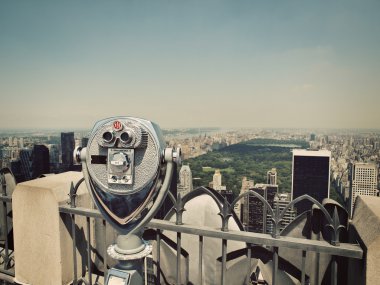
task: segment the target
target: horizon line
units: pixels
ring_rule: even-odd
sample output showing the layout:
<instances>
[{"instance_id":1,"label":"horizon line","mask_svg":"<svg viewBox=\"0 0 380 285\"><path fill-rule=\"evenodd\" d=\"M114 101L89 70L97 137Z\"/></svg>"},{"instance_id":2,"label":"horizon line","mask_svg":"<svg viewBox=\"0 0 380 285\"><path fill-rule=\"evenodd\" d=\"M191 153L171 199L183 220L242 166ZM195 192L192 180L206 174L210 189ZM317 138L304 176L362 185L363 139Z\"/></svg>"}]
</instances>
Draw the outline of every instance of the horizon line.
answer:
<instances>
[{"instance_id":1,"label":"horizon line","mask_svg":"<svg viewBox=\"0 0 380 285\"><path fill-rule=\"evenodd\" d=\"M354 131L380 131L380 128L351 127L309 127L311 128L305 127L228 127L211 126L207 127L166 127L160 128L164 131L175 130L194 130L198 129L201 130L205 130L209 129L226 131L231 130L302 130L309 131L320 130L318 131L325 130L331 130ZM52 128L46 127L48 128L0 128L0 135L2 131L3 132L25 132L48 131L54 132L75 131L91 131L93 128L80 128L76 127L72 128L68 127L60 128Z\"/></svg>"}]
</instances>

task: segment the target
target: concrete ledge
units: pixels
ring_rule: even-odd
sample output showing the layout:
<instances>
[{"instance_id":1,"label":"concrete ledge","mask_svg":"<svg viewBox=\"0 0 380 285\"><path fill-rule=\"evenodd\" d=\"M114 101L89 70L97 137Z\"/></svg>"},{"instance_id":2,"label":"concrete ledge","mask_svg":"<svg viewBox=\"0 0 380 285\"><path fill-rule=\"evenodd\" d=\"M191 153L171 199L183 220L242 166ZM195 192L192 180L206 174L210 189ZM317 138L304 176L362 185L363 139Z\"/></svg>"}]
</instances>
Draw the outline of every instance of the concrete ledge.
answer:
<instances>
[{"instance_id":1,"label":"concrete ledge","mask_svg":"<svg viewBox=\"0 0 380 285\"><path fill-rule=\"evenodd\" d=\"M350 259L348 271L349 277L349 284L380 284L380 276L378 273L378 263L380 259L380 197L368 196L358 196L355 203L354 213L349 232L350 238L350 242L355 243L359 243L363 249L364 253L363 259L361 260Z\"/></svg>"},{"instance_id":2,"label":"concrete ledge","mask_svg":"<svg viewBox=\"0 0 380 285\"><path fill-rule=\"evenodd\" d=\"M46 177L18 184L12 196L15 254L15 259L17 262L15 270L15 281L24 284L36 284L40 285L67 284L73 279L73 254L71 232L71 221L69 216L61 218L59 212L59 205L66 203L70 189L71 182L75 183L82 178L82 173L78 172L68 172L60 174ZM90 207L90 199L84 182L78 189L78 206ZM84 221L77 220L78 227L76 237L84 237ZM79 275L83 270L82 258L80 252L80 247L77 251L78 264L77 269ZM84 240L78 240L79 244L84 243Z\"/></svg>"}]
</instances>

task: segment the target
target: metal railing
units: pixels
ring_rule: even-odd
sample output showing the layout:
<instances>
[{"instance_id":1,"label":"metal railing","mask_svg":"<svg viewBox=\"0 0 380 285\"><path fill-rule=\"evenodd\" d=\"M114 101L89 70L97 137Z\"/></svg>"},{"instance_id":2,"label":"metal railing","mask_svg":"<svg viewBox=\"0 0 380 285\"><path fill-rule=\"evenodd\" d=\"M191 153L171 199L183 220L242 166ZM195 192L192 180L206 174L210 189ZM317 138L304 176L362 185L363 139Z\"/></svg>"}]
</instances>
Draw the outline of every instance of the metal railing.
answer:
<instances>
[{"instance_id":1,"label":"metal railing","mask_svg":"<svg viewBox=\"0 0 380 285\"><path fill-rule=\"evenodd\" d=\"M69 215L71 219L71 234L72 238L73 262L73 285L86 284L86 285L99 284L96 280L93 284L93 271L94 265L91 257L92 253L91 234L91 219L99 219L102 221L104 236L106 236L106 223L102 216L98 210L83 208L79 207L61 206L60 209L60 213ZM77 247L78 249L77 241L76 216L81 216L86 218L86 241L87 245L86 254L86 267L87 271L86 276L78 276L77 267ZM108 244L105 243L104 248L103 257L104 259L103 264L104 276L107 272L107 248Z\"/></svg>"},{"instance_id":2,"label":"metal railing","mask_svg":"<svg viewBox=\"0 0 380 285\"><path fill-rule=\"evenodd\" d=\"M8 205L12 203L12 199L7 190L7 184L5 176L7 174L13 176L11 172L8 168L4 168L0 170L0 182L1 186L0 201L1 213L2 235L1 245L0 252L0 273L3 279L7 281L12 281L14 276L14 255L13 257L14 250L10 240L13 238L13 232L14 231L10 230L12 224L11 213L11 206Z\"/></svg>"},{"instance_id":3,"label":"metal railing","mask_svg":"<svg viewBox=\"0 0 380 285\"><path fill-rule=\"evenodd\" d=\"M196 228L190 225L183 225L182 220L182 215L185 210L184 206L187 201L186 195L183 200L180 194L176 199L169 193L170 198L174 204L173 208L176 214L176 222L153 220L147 226L157 229L159 234L162 230L172 231L177 233L177 258L180 254L181 234L185 233L199 236L199 266L200 270L199 279L199 284L203 283L201 271L202 263L203 241L203 237L211 237L221 239L222 245L222 263L221 284L226 285L226 279L227 245L228 240L238 241L247 243L247 255L248 259L247 270L246 283L249 284L249 274L251 251L252 245L265 245L271 248L272 252L272 284L279 284L278 277L279 247L301 250L303 254L299 257L302 261L301 280L301 284L306 284L305 272L306 262L306 253L310 251L318 253L325 253L331 255L331 284L338 285L337 257L356 258L362 259L363 255L363 251L359 245L339 242L339 231L346 226L340 224L336 206L334 209L332 217L325 207L315 199L307 195L300 196L291 202L281 211L274 211L270 204L260 195L257 192L250 190L238 197L230 204L226 200L221 204L212 191L206 188L202 188L204 192L214 199L219 208L222 221L222 226L220 230L197 226ZM296 204L305 200L310 201L320 209L327 221L326 227L331 229L331 239L329 242L317 240L313 240L281 236L279 229L282 220L287 210ZM229 219L232 217L232 212L236 203L248 195L252 195L258 198L264 205L267 210L271 215L271 219L273 223L273 235L257 233L237 231L229 231L228 226ZM180 284L179 273L181 264L177 259L177 284ZM159 242L160 236L158 233L157 247L158 265L159 263ZM266 215L266 211L262 214Z\"/></svg>"},{"instance_id":4,"label":"metal railing","mask_svg":"<svg viewBox=\"0 0 380 285\"><path fill-rule=\"evenodd\" d=\"M177 256L176 269L176 284L181 284L181 243L183 234L198 236L199 260L198 284L204 284L202 271L203 265L204 238L219 238L222 246L220 284L226 285L226 270L228 241L237 241L246 243L247 269L246 284L250 284L252 248L256 245L264 245L272 251L272 284L281 284L278 277L279 267L279 248L287 248L300 250L301 269L300 280L303 285L307 284L306 271L306 260L307 252L324 253L331 256L330 270L331 274L331 284L338 285L338 257L362 259L363 251L359 245L339 242L339 232L344 226L340 224L336 206L331 216L326 208L312 197L305 195L294 200L280 212L274 211L267 201L253 190L241 195L230 204L226 200L222 204L212 192L204 187L204 191L214 199L219 208L222 225L220 229L182 224L182 214L185 210L186 196L182 198L179 194L176 200L171 193L168 194L174 205L173 209L175 213L175 222L153 219L146 227L156 230L156 259L157 284L161 284L160 275L161 270L160 261L161 240L163 231L168 231L176 233L176 252ZM74 260L73 285L82 284L90 285L94 284L91 279L93 266L91 258L90 219L102 219L104 228L104 235L106 231L106 223L98 210L76 207L75 202L76 191L83 180L80 180L76 186L72 185L70 192L70 205L60 207L60 213L70 215L72 223L73 255ZM280 223L285 214L287 209L304 200L312 201L320 209L327 221L326 228L331 228L330 241L314 240L282 236L279 230ZM229 230L228 225L235 204L247 195L253 195L263 202L271 216L273 224L273 235L267 234ZM77 247L76 234L76 216L86 216L87 248L87 279L81 275L78 280L76 251ZM104 244L104 272L107 273L106 249L108 244Z\"/></svg>"},{"instance_id":5,"label":"metal railing","mask_svg":"<svg viewBox=\"0 0 380 285\"><path fill-rule=\"evenodd\" d=\"M359 259L363 258L363 251L359 245L339 242L339 233L344 226L340 224L336 206L331 213L320 203L311 197L305 195L294 200L280 212L273 209L269 203L260 195L254 191L250 191L239 196L230 204L225 200L221 202L212 191L203 188L205 193L214 199L219 209L219 214L221 218L221 229L216 229L203 226L194 226L183 223L182 215L185 210L185 204L189 199L189 195L182 197L178 195L176 199L170 192L169 197L173 204L173 210L175 214L175 221L153 219L146 227L156 230L156 259L155 263L157 275L156 280L157 284L161 284L161 260L160 255L163 232L167 231L175 233L176 239L176 284L181 284L181 242L184 234L195 236L198 243L198 284L203 284L204 242L204 238L216 238L220 240L221 246L221 269L220 284L225 285L226 281L227 250L229 241L246 242L247 269L246 284L250 284L251 264L251 258L256 245L264 245L271 250L272 268L272 284L279 284L278 274L280 257L279 248L300 249L301 271L300 278L301 284L307 284L306 267L307 252L314 252L318 254L324 253L331 256L330 270L331 274L331 284L336 285L338 281L338 257ZM108 225L98 210L78 207L76 203L76 192L83 180L82 178L76 185L72 184L69 195L70 199L68 205L64 205L59 208L60 214L69 216L71 223L72 250L73 256L73 285L84 284L88 285L99 284L94 278L94 262L91 255L96 251L91 243L92 228L91 219L100 219L104 236L103 265L103 274L107 273L107 247L106 234ZM279 227L287 209L304 200L310 201L316 205L323 215L327 222L325 227L331 229L329 241L314 240L282 236ZM252 195L259 199L265 206L267 211L271 216L273 227L273 234L267 234L229 230L229 221L233 214L233 210L236 203L248 195ZM5 236L0 249L0 279L12 282L14 275L14 269L15 261L13 255L13 249L10 245L10 240L12 233L9 233L11 217L10 212L12 200L11 195L7 191L5 175L12 173L7 169L0 169L0 180L1 188L0 197L2 213L1 220L4 228L1 229ZM77 271L78 265L77 253L78 245L78 226L77 219L78 215L85 218L86 253L84 265L86 270L86 274ZM97 272L98 276L102 274Z\"/></svg>"},{"instance_id":6,"label":"metal railing","mask_svg":"<svg viewBox=\"0 0 380 285\"><path fill-rule=\"evenodd\" d=\"M73 285L78 285L82 284L89 285L96 285L100 283L97 281L93 282L93 271L94 265L91 257L92 253L91 234L91 219L98 219L102 221L104 240L103 264L103 273L106 277L107 269L107 249L106 236L107 224L103 217L98 210L93 209L81 208L76 206L76 201L77 191L80 185L84 181L84 177L77 182L75 186L71 182L70 194L69 192L70 200L67 206L61 206L59 209L60 213L69 215L71 220L71 229L73 261ZM86 268L87 272L85 276L78 276L77 267L77 229L76 216L81 216L86 218L86 256Z\"/></svg>"}]
</instances>

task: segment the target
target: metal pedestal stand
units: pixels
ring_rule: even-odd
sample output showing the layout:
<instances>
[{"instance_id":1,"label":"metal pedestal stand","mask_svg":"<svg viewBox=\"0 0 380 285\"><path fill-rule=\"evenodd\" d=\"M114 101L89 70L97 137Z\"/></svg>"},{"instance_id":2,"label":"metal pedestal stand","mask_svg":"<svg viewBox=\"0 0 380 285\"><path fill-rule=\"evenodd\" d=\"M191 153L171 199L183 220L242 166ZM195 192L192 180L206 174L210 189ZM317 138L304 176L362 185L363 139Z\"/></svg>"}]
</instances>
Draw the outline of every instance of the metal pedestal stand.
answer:
<instances>
[{"instance_id":1,"label":"metal pedestal stand","mask_svg":"<svg viewBox=\"0 0 380 285\"><path fill-rule=\"evenodd\" d=\"M134 234L130 234L128 235L118 235L116 244L109 246L107 250L108 255L112 258L119 261L117 265L109 270L105 280L105 285L144 285L143 272L142 273L143 265L143 259L152 252L152 245L144 240L140 237Z\"/></svg>"}]
</instances>

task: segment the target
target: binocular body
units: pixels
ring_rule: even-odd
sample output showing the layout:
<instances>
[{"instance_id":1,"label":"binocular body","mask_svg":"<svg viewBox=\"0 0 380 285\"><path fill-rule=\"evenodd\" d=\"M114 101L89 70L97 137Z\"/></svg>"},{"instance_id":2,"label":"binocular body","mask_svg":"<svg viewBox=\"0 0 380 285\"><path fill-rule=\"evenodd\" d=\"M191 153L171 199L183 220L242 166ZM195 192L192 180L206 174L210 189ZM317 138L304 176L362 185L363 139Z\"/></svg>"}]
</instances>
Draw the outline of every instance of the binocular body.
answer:
<instances>
[{"instance_id":1,"label":"binocular body","mask_svg":"<svg viewBox=\"0 0 380 285\"><path fill-rule=\"evenodd\" d=\"M155 201L164 179L166 170L165 155L165 143L159 126L147 120L131 117L114 117L99 121L94 127L90 135L87 148L75 150L74 155L77 162L81 162L85 180L90 193L98 209L110 224L122 234L128 234L137 226L152 208L154 203L161 203L161 201Z\"/></svg>"}]
</instances>

